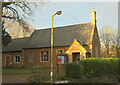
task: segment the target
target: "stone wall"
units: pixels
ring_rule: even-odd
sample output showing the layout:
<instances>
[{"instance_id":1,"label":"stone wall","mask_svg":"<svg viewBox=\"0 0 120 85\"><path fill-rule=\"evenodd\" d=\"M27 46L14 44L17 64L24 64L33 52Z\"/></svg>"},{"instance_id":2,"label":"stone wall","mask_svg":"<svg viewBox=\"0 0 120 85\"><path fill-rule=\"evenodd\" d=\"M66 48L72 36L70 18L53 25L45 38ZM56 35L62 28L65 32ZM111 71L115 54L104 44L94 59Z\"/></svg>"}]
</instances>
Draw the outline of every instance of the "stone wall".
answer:
<instances>
[{"instance_id":1,"label":"stone wall","mask_svg":"<svg viewBox=\"0 0 120 85\"><path fill-rule=\"evenodd\" d=\"M6 67L6 56L9 56L10 58L10 63L9 67L22 67L23 65L23 59L22 54L23 56L22 52L11 52L9 53L2 53L2 67ZM19 55L20 57L20 63L16 63L14 59L16 55Z\"/></svg>"},{"instance_id":2,"label":"stone wall","mask_svg":"<svg viewBox=\"0 0 120 85\"><path fill-rule=\"evenodd\" d=\"M92 57L96 57L97 58L101 56L100 53L100 41L97 29L95 26L94 34L93 34L92 47Z\"/></svg>"},{"instance_id":3,"label":"stone wall","mask_svg":"<svg viewBox=\"0 0 120 85\"><path fill-rule=\"evenodd\" d=\"M44 49L40 48L42 49L28 49L24 50L24 54L23 52L24 56L24 66L38 66L36 65L41 66L50 66L51 58L51 51L50 50L52 49L48 48L42 48ZM56 66L57 64L57 54L56 50L59 49L65 50L63 52L63 54L67 52L65 51L67 51L69 47L55 47L53 51L53 65ZM41 51L49 51L49 60L47 61L41 61ZM28 62L28 53L31 51L35 52L34 53L34 61L32 62Z\"/></svg>"}]
</instances>

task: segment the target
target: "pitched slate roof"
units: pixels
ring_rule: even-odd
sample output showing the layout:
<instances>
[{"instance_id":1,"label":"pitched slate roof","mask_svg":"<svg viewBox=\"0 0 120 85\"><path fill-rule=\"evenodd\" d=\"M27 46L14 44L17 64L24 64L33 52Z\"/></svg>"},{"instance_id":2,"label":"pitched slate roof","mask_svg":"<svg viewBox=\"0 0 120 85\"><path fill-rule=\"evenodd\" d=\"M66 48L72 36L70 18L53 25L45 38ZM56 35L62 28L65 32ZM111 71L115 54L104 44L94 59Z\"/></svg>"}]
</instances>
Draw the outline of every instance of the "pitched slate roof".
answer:
<instances>
[{"instance_id":1,"label":"pitched slate roof","mask_svg":"<svg viewBox=\"0 0 120 85\"><path fill-rule=\"evenodd\" d=\"M27 42L29 38L27 37L25 38L21 38L13 39L11 43L10 43L5 47L2 48L2 52L15 52L22 51L22 49L25 45Z\"/></svg>"},{"instance_id":2,"label":"pitched slate roof","mask_svg":"<svg viewBox=\"0 0 120 85\"><path fill-rule=\"evenodd\" d=\"M82 44L90 43L91 36L93 27L94 26L90 23L86 23L84 24L80 24L68 26L62 27L55 27L54 30L54 46L70 46L74 40L75 39L77 39L80 43L80 44L84 45ZM26 44L24 48L28 49L29 48L39 48L48 47L52 46L49 44L51 43L50 40L51 39L50 36L51 32L51 28L49 28L47 29L35 30L31 37L30 38L29 42Z\"/></svg>"}]
</instances>

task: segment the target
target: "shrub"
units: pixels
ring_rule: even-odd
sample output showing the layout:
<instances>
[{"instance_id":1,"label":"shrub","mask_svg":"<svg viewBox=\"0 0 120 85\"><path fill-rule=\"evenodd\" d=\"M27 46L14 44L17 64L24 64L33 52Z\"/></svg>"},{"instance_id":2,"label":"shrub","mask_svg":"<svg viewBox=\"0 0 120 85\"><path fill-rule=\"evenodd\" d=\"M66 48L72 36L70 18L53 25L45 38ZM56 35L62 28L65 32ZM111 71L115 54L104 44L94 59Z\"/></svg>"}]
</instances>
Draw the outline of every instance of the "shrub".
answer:
<instances>
[{"instance_id":1,"label":"shrub","mask_svg":"<svg viewBox=\"0 0 120 85\"><path fill-rule=\"evenodd\" d=\"M66 64L66 76L72 78L80 79L82 77L80 76L85 76L86 78L101 77L112 77L117 78L118 76L118 69L119 71L118 66L119 66L118 64L118 60L120 59L116 58L89 58L81 60L80 59L79 63L70 63Z\"/></svg>"},{"instance_id":2,"label":"shrub","mask_svg":"<svg viewBox=\"0 0 120 85\"><path fill-rule=\"evenodd\" d=\"M83 73L87 78L100 77L105 76L109 77L113 76L117 76L118 70L118 59L116 58L90 58L82 60L78 63L83 66Z\"/></svg>"},{"instance_id":3,"label":"shrub","mask_svg":"<svg viewBox=\"0 0 120 85\"><path fill-rule=\"evenodd\" d=\"M70 78L79 79L81 78L82 73L80 64L73 63L69 63L65 65L66 77Z\"/></svg>"},{"instance_id":4,"label":"shrub","mask_svg":"<svg viewBox=\"0 0 120 85\"><path fill-rule=\"evenodd\" d=\"M55 78L55 80L65 80L66 79L65 76L61 75L56 75Z\"/></svg>"}]
</instances>

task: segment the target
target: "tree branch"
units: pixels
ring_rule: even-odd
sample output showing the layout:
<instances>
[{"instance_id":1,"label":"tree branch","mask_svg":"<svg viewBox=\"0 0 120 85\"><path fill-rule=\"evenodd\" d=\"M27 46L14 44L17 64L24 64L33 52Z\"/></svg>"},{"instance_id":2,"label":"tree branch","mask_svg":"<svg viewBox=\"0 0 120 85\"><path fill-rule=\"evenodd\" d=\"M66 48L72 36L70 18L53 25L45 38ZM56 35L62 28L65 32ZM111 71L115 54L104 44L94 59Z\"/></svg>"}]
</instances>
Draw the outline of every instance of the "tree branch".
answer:
<instances>
[{"instance_id":1,"label":"tree branch","mask_svg":"<svg viewBox=\"0 0 120 85\"><path fill-rule=\"evenodd\" d=\"M8 7L7 6L15 3L16 2L2 2L2 8L4 7Z\"/></svg>"},{"instance_id":2,"label":"tree branch","mask_svg":"<svg viewBox=\"0 0 120 85\"><path fill-rule=\"evenodd\" d=\"M11 19L15 19L15 17L13 17L2 15L2 17Z\"/></svg>"},{"instance_id":3,"label":"tree branch","mask_svg":"<svg viewBox=\"0 0 120 85\"><path fill-rule=\"evenodd\" d=\"M10 7L5 7L9 9L14 13L12 14L16 14L17 15L16 19L19 19L19 14L18 13L14 8Z\"/></svg>"}]
</instances>

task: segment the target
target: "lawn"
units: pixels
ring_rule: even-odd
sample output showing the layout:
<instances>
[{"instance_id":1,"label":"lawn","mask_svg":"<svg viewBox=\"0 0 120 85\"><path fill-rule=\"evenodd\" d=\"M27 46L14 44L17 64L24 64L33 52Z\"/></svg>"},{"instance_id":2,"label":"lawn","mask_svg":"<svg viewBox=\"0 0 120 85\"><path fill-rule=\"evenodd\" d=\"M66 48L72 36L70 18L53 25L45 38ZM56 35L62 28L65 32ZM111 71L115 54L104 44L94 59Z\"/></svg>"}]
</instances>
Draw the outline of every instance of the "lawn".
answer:
<instances>
[{"instance_id":1,"label":"lawn","mask_svg":"<svg viewBox=\"0 0 120 85\"><path fill-rule=\"evenodd\" d=\"M2 74L25 74L29 72L31 71L26 68L2 68Z\"/></svg>"}]
</instances>

